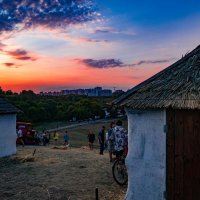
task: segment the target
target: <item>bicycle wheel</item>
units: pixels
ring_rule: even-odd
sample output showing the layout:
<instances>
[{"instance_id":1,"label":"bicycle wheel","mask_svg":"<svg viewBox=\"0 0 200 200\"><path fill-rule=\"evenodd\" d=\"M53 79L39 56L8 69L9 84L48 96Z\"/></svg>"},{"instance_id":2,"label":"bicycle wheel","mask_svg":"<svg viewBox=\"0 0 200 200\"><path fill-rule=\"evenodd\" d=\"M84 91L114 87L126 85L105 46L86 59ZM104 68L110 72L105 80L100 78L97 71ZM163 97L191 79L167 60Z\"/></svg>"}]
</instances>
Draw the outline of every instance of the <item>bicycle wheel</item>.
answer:
<instances>
[{"instance_id":1,"label":"bicycle wheel","mask_svg":"<svg viewBox=\"0 0 200 200\"><path fill-rule=\"evenodd\" d=\"M112 168L112 172L114 180L120 185L124 185L126 184L128 180L128 176L126 167L123 160L116 160L113 165Z\"/></svg>"}]
</instances>

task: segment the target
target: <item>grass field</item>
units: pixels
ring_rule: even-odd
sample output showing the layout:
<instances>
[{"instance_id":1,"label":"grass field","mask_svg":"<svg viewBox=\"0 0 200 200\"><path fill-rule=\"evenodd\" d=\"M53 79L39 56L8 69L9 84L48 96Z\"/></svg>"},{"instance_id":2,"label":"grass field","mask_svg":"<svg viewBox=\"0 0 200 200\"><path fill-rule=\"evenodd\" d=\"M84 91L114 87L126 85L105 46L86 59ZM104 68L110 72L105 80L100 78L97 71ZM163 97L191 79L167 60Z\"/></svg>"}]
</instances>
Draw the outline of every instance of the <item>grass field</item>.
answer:
<instances>
[{"instance_id":1,"label":"grass field","mask_svg":"<svg viewBox=\"0 0 200 200\"><path fill-rule=\"evenodd\" d=\"M3 200L78 200L95 200L95 188L99 188L99 200L123 200L125 196L127 186L122 187L118 185L115 182L112 176L112 163L109 163L108 152L105 152L104 155L99 155L98 144L96 138L95 145L95 149L92 151L87 148L87 135L89 130L93 130L97 137L98 132L104 124L108 129L109 125L109 122L105 123L89 124L78 127L68 129L70 136L70 148L66 149L62 149L63 140L62 135L65 130L60 130L60 138L57 145L58 145L59 149L54 149L53 140L49 146L33 146L17 147L17 154L13 156L4 158L0 158L0 199ZM36 152L33 158L32 153L36 148ZM124 127L127 127L127 122L124 122Z\"/></svg>"},{"instance_id":2,"label":"grass field","mask_svg":"<svg viewBox=\"0 0 200 200\"><path fill-rule=\"evenodd\" d=\"M126 187L122 187L116 184L112 176L112 164L108 161L108 157L107 153L101 156L99 155L98 150L91 151L86 148L72 148L63 150L57 149L52 149L51 146L47 147L37 147L37 150L34 159L29 159L32 157L32 153L35 147L31 146L18 147L18 152L16 156L4 158L0 158L0 199L3 200L95 200L95 188L99 188L99 198L106 200L123 200L125 195Z\"/></svg>"},{"instance_id":3,"label":"grass field","mask_svg":"<svg viewBox=\"0 0 200 200\"><path fill-rule=\"evenodd\" d=\"M88 145L87 136L90 130L94 132L96 139L94 145L95 148L98 148L98 134L100 130L103 125L106 127L106 131L109 128L110 124L111 121L109 120L106 122L98 122L94 124L89 123L86 125L76 127L72 128L64 129L59 131L60 135L60 139L59 139L58 143L60 146L63 142L63 135L65 130L67 130L69 132L70 140L70 146L75 147L80 147ZM127 131L127 120L123 120L123 126ZM53 137L53 132L51 134Z\"/></svg>"},{"instance_id":4,"label":"grass field","mask_svg":"<svg viewBox=\"0 0 200 200\"><path fill-rule=\"evenodd\" d=\"M36 123L33 124L33 128L39 131L42 131L44 129L53 129L61 127L72 124L72 123L64 121L60 121L58 122L50 122Z\"/></svg>"},{"instance_id":5,"label":"grass field","mask_svg":"<svg viewBox=\"0 0 200 200\"><path fill-rule=\"evenodd\" d=\"M99 188L99 199L104 200L123 200L125 196L127 186L120 187L114 180L112 176L112 163L109 162L109 158L107 150L103 155L99 155L97 136L99 131L104 124L108 130L110 122L106 122L100 122L93 124L89 123L84 125L68 129L70 137L70 149L63 148L63 134L65 129L59 131L60 137L56 149L52 140L50 146L25 146L24 148L20 146L17 147L17 154L9 157L0 158L0 199L5 200L87 200L95 200L95 188ZM92 131L96 134L95 148L93 151L89 150L87 140L87 135L90 129ZM127 121L124 121L124 127L127 128ZM36 148L36 152L34 156L32 154Z\"/></svg>"}]
</instances>

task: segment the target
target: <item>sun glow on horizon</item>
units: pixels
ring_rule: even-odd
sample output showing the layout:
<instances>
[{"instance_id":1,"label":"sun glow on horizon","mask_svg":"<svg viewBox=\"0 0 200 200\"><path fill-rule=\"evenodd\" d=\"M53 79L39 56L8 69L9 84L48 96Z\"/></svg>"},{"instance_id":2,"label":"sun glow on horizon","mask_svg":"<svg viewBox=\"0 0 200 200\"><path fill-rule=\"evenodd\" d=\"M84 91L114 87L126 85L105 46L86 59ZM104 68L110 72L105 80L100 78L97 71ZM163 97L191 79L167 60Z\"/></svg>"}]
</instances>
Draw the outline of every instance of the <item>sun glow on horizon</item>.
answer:
<instances>
[{"instance_id":1,"label":"sun glow on horizon","mask_svg":"<svg viewBox=\"0 0 200 200\"><path fill-rule=\"evenodd\" d=\"M5 1L0 2L3 6L7 8L6 12L0 12L0 18L3 20L0 26L0 86L5 90L12 90L16 92L23 90L32 90L36 92L66 89L81 88L86 88L100 86L107 88L115 87L126 90L131 88L141 82L170 65L177 60L183 55L197 46L199 41L200 27L198 26L200 17L198 7L200 3L196 3L194 8L189 5L190 9L175 3L172 4L182 12L172 10L165 16L165 12L160 13L164 4L167 8L171 7L172 0L160 4L158 0L155 7L148 7L149 3L130 1L127 3L120 1L113 4L105 0L97 1L95 4L93 0L78 1L74 0L72 4L66 4L66 1L45 1L46 9L44 14L36 1L34 11L30 13L24 12L24 7L28 10L32 9L32 4L28 1L22 0L20 5L16 7L17 0L9 2ZM12 20L1 16L12 11ZM22 12L20 18L18 12ZM39 15L39 19L34 17Z\"/></svg>"}]
</instances>

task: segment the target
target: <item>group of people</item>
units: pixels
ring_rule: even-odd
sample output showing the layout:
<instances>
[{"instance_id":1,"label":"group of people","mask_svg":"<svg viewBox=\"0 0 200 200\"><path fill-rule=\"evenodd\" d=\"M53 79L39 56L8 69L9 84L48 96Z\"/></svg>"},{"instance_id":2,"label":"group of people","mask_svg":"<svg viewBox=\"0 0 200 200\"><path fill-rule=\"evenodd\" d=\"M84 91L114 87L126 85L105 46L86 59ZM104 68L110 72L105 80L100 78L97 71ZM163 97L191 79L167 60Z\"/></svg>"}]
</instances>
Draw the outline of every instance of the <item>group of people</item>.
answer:
<instances>
[{"instance_id":1,"label":"group of people","mask_svg":"<svg viewBox=\"0 0 200 200\"><path fill-rule=\"evenodd\" d=\"M115 125L115 122L111 122L110 124L110 128L108 130L106 134L105 131L105 126L102 126L102 128L98 135L99 142L100 146L100 155L104 155L103 154L105 147L105 143L107 143L107 150L108 148L110 162L114 161L113 160L113 154L117 155L116 156L116 158L118 158L123 155L124 151L127 150L128 144L128 136L127 132L122 126L122 121L120 120L118 120Z\"/></svg>"},{"instance_id":2,"label":"group of people","mask_svg":"<svg viewBox=\"0 0 200 200\"><path fill-rule=\"evenodd\" d=\"M40 145L46 146L47 145L50 143L51 136L49 131L43 130L43 132L40 132L36 131L34 135L35 144Z\"/></svg>"},{"instance_id":3,"label":"group of people","mask_svg":"<svg viewBox=\"0 0 200 200\"><path fill-rule=\"evenodd\" d=\"M32 144L41 145L45 146L49 144L51 139L51 135L49 131L45 130L41 131L42 132L35 131L35 133L29 133L29 131L25 134L24 134L22 129L20 128L16 130L18 144L22 144L20 145L24 146L26 142L26 144ZM66 130L63 135L63 139L64 141L63 145L67 147L69 147L69 135L67 131L68 130ZM58 131L54 131L52 139L54 140L54 145L57 145L57 143L60 137L60 133L59 135Z\"/></svg>"},{"instance_id":4,"label":"group of people","mask_svg":"<svg viewBox=\"0 0 200 200\"><path fill-rule=\"evenodd\" d=\"M69 147L69 135L67 129L64 133L63 137L64 143L62 144L66 147ZM60 137L60 135L58 131L54 131L53 137L54 143L54 145L57 145L58 141Z\"/></svg>"},{"instance_id":5,"label":"group of people","mask_svg":"<svg viewBox=\"0 0 200 200\"><path fill-rule=\"evenodd\" d=\"M102 126L102 127L98 134L98 139L100 147L100 151L99 154L102 155L103 155L105 149L107 148L109 155L110 162L114 161L113 160L113 154L117 155L116 156L116 158L118 158L124 154L125 153L126 153L128 146L128 136L127 131L123 128L121 119L116 122L111 122L110 124L110 128L109 128L106 133L106 129L105 126ZM89 131L87 138L88 138L88 142L90 150L93 150L93 144L95 140L95 134L91 131Z\"/></svg>"},{"instance_id":6,"label":"group of people","mask_svg":"<svg viewBox=\"0 0 200 200\"><path fill-rule=\"evenodd\" d=\"M127 134L126 130L122 127L122 122L123 121L119 120L115 123L116 122L111 122L110 124L110 128L109 128L106 133L106 129L104 125L102 127L98 134L98 139L100 147L100 152L98 154L103 155L106 146L107 150L108 148L110 162L114 161L113 160L113 154L115 154L117 158L123 155L124 151L127 147L128 145ZM35 144L42 145L46 146L46 145L50 143L51 137L51 135L49 131L43 130L43 132L40 132L36 131L34 135L34 138ZM87 137L90 150L93 150L93 146L95 139L95 134L91 131L90 130L87 136ZM69 147L69 135L67 129L64 133L63 137L64 143L62 144L66 147ZM17 135L21 144L24 146L23 133L21 129L17 130ZM57 145L57 143L60 137L60 134L56 130L53 134L54 145Z\"/></svg>"}]
</instances>

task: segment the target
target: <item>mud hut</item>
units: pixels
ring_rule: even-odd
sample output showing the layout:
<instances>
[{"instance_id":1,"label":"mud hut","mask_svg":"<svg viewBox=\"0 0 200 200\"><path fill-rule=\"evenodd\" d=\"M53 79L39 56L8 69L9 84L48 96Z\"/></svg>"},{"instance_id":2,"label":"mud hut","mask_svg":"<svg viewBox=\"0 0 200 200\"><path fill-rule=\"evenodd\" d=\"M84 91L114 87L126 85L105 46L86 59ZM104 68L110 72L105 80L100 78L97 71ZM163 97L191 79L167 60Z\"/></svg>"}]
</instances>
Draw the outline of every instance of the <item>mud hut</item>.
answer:
<instances>
[{"instance_id":1,"label":"mud hut","mask_svg":"<svg viewBox=\"0 0 200 200\"><path fill-rule=\"evenodd\" d=\"M16 153L16 115L19 110L11 104L3 99L1 97L0 99L0 157L2 157L14 154Z\"/></svg>"},{"instance_id":2,"label":"mud hut","mask_svg":"<svg viewBox=\"0 0 200 200\"><path fill-rule=\"evenodd\" d=\"M200 120L200 45L198 47L178 61L162 71L133 88L116 100L114 104L126 107L128 119L129 147L129 151L126 162L128 169L129 180L126 200L159 200L163 199L174 200L181 200L200 199Z\"/></svg>"}]
</instances>

